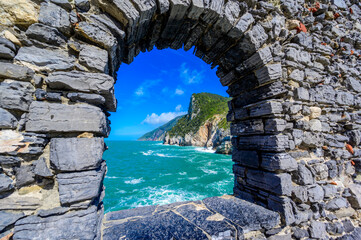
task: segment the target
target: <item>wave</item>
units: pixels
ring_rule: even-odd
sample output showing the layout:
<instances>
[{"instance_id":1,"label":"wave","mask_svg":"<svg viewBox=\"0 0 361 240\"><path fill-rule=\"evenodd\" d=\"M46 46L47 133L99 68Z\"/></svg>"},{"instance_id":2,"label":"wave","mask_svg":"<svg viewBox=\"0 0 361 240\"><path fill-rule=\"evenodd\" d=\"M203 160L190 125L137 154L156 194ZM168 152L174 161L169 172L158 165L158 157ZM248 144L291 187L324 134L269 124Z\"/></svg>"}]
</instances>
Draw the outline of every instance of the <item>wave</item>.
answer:
<instances>
[{"instance_id":1,"label":"wave","mask_svg":"<svg viewBox=\"0 0 361 240\"><path fill-rule=\"evenodd\" d=\"M188 173L184 172L181 172L178 174L182 175L186 175Z\"/></svg>"},{"instance_id":2,"label":"wave","mask_svg":"<svg viewBox=\"0 0 361 240\"><path fill-rule=\"evenodd\" d=\"M143 178L138 178L140 179L133 179L124 181L124 183L129 184L133 184L131 185L142 183L140 182L144 182Z\"/></svg>"},{"instance_id":3,"label":"wave","mask_svg":"<svg viewBox=\"0 0 361 240\"><path fill-rule=\"evenodd\" d=\"M106 174L105 178L108 179L118 179L120 177L112 176L107 176Z\"/></svg>"},{"instance_id":4,"label":"wave","mask_svg":"<svg viewBox=\"0 0 361 240\"><path fill-rule=\"evenodd\" d=\"M211 174L216 174L219 172L210 169L204 168L200 168L204 173Z\"/></svg>"},{"instance_id":5,"label":"wave","mask_svg":"<svg viewBox=\"0 0 361 240\"><path fill-rule=\"evenodd\" d=\"M147 156L152 155L154 151L150 150L146 151L148 152L140 152L144 155Z\"/></svg>"},{"instance_id":6,"label":"wave","mask_svg":"<svg viewBox=\"0 0 361 240\"><path fill-rule=\"evenodd\" d=\"M199 152L210 153L215 153L215 150L211 149L213 148L208 148L196 147L195 150Z\"/></svg>"}]
</instances>

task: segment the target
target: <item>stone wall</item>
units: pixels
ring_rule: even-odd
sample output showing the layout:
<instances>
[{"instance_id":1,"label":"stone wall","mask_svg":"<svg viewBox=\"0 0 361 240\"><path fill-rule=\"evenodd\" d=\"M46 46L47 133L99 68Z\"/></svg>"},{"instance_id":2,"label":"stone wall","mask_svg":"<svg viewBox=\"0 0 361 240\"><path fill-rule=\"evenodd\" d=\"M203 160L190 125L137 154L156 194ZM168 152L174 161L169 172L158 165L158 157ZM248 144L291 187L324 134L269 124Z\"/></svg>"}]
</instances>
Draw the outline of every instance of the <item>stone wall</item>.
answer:
<instances>
[{"instance_id":1,"label":"stone wall","mask_svg":"<svg viewBox=\"0 0 361 240\"><path fill-rule=\"evenodd\" d=\"M234 151L233 155L235 179L234 192L236 196L281 213L283 224L294 238L309 237L319 239L335 238L345 235L357 239L361 207L360 150L360 129L361 87L360 83L361 43L361 3L354 0L326 0L318 2L298 0L263 1L209 0L134 0L111 1L105 0L14 0L0 2L0 154L0 237L13 235L13 239L101 239L100 227L103 214L102 200L104 196L103 179L107 169L101 153L105 150L104 139L110 132L108 113L116 110L114 87L117 69L121 63L131 63L140 52L168 48L188 50L195 46L195 55L213 67L218 67L217 74L233 100L229 102L228 119L231 123ZM119 84L128 80L119 75Z\"/></svg>"}]
</instances>

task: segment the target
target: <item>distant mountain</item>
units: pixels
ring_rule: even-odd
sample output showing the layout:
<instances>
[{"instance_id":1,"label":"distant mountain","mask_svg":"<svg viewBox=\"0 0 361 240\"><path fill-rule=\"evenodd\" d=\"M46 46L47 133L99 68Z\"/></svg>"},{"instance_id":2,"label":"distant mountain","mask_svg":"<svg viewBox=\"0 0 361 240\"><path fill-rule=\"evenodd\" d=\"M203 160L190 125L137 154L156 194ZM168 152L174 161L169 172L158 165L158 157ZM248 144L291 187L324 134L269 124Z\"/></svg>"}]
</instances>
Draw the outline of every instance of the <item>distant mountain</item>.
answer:
<instances>
[{"instance_id":1,"label":"distant mountain","mask_svg":"<svg viewBox=\"0 0 361 240\"><path fill-rule=\"evenodd\" d=\"M228 112L228 101L231 99L216 94L206 93L199 93L197 94L192 94L188 110L188 114L180 118L172 129L166 133L164 143L172 145L176 144L182 146L191 146L210 147L222 153L229 154L231 150L230 137L230 124L226 121L226 116Z\"/></svg>"},{"instance_id":2,"label":"distant mountain","mask_svg":"<svg viewBox=\"0 0 361 240\"><path fill-rule=\"evenodd\" d=\"M157 128L152 131L145 134L138 139L140 141L164 141L165 136L166 132L167 132L173 128L176 124L179 119L183 117L184 116L178 116L167 123Z\"/></svg>"}]
</instances>

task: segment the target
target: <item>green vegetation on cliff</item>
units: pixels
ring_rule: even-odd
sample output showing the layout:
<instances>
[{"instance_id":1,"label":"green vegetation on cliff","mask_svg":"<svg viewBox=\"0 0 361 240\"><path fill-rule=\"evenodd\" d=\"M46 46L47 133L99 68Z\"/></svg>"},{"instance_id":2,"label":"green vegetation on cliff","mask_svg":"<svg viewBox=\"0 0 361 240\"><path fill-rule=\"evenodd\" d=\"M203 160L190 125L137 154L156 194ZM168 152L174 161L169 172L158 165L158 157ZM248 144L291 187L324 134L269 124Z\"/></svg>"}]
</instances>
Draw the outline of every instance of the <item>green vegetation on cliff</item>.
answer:
<instances>
[{"instance_id":1,"label":"green vegetation on cliff","mask_svg":"<svg viewBox=\"0 0 361 240\"><path fill-rule=\"evenodd\" d=\"M152 131L145 134L138 139L140 141L161 141L164 139L161 139L162 135L172 129L176 124L179 119L183 117L184 116L179 116L177 117L165 124L157 128Z\"/></svg>"},{"instance_id":2,"label":"green vegetation on cliff","mask_svg":"<svg viewBox=\"0 0 361 240\"><path fill-rule=\"evenodd\" d=\"M227 129L230 127L228 122L226 120L226 115L228 111L228 106L227 102L231 99L216 94L206 93L200 93L196 94L192 94L191 100L188 111L188 114L180 118L173 128L168 132L170 137L175 136L179 136L184 137L188 133L192 132L193 133L197 132L201 125L205 123L209 119L216 115L222 115L225 117L221 121L218 126L220 128Z\"/></svg>"}]
</instances>

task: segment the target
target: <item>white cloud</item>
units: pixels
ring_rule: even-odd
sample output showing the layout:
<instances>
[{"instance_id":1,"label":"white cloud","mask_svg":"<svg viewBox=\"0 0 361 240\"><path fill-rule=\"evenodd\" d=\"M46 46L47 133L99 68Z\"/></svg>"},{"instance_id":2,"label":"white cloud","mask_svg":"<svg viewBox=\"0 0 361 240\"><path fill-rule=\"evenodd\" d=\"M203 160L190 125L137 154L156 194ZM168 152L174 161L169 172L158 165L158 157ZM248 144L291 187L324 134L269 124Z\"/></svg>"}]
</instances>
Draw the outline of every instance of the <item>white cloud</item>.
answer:
<instances>
[{"instance_id":1,"label":"white cloud","mask_svg":"<svg viewBox=\"0 0 361 240\"><path fill-rule=\"evenodd\" d=\"M178 95L183 95L184 93L184 91L178 88L175 90L175 94Z\"/></svg>"},{"instance_id":2,"label":"white cloud","mask_svg":"<svg viewBox=\"0 0 361 240\"><path fill-rule=\"evenodd\" d=\"M191 69L187 67L186 63L183 63L180 68L179 73L180 78L182 79L185 84L195 84L200 83L203 81L204 77L204 73L203 71L199 71L195 69L191 70Z\"/></svg>"},{"instance_id":3,"label":"white cloud","mask_svg":"<svg viewBox=\"0 0 361 240\"><path fill-rule=\"evenodd\" d=\"M147 80L142 83L135 91L134 94L139 97L147 95L148 91L147 90L152 87L156 85L160 82L161 82L161 79L157 79L153 80Z\"/></svg>"},{"instance_id":4,"label":"white cloud","mask_svg":"<svg viewBox=\"0 0 361 240\"><path fill-rule=\"evenodd\" d=\"M176 106L175 110L178 112L182 109L182 105L180 104Z\"/></svg>"},{"instance_id":5,"label":"white cloud","mask_svg":"<svg viewBox=\"0 0 361 240\"><path fill-rule=\"evenodd\" d=\"M148 114L146 118L141 122L155 125L158 124L163 124L168 122L178 116L184 115L188 112L170 112L166 113L162 113L159 115L155 113L153 113L150 115Z\"/></svg>"},{"instance_id":6,"label":"white cloud","mask_svg":"<svg viewBox=\"0 0 361 240\"><path fill-rule=\"evenodd\" d=\"M143 87L139 87L135 92L136 95L139 96L143 96L144 94Z\"/></svg>"}]
</instances>

